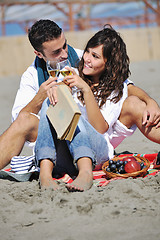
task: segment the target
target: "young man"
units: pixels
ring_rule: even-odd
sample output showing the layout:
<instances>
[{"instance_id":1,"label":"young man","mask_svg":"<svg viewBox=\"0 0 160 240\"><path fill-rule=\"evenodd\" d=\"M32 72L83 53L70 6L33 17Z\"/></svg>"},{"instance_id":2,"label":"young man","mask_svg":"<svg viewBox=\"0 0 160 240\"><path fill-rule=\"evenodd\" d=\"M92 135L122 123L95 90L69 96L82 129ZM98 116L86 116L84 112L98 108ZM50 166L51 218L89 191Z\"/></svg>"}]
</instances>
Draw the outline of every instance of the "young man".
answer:
<instances>
[{"instance_id":1,"label":"young man","mask_svg":"<svg viewBox=\"0 0 160 240\"><path fill-rule=\"evenodd\" d=\"M36 141L37 135L39 120L38 114L41 108L43 102L49 94L50 90L54 84L55 80L54 78L49 78L46 69L46 60L51 60L58 59L60 62L68 58L69 58L72 66L75 67L77 62L82 55L83 51L77 49L73 49L71 46L67 45L67 42L61 28L54 22L49 20L40 20L35 23L31 28L28 33L28 37L30 42L34 49L34 52L37 56L35 60L24 73L21 78L20 87L17 93L14 105L12 111L12 119L13 123L11 125L0 137L0 169L4 168L10 161L13 156L19 155L26 141L32 143Z\"/></svg>"},{"instance_id":2,"label":"young man","mask_svg":"<svg viewBox=\"0 0 160 240\"><path fill-rule=\"evenodd\" d=\"M19 90L18 90L12 112L12 118L13 122L9 128L0 136L0 169L4 168L10 161L12 157L20 154L26 141L33 143L36 141L38 129L39 119L38 114L41 109L42 103L50 93L55 83L55 79L48 76L45 65L46 60L52 60L57 59L61 62L69 57L72 67L76 67L77 60L82 57L83 51L71 48L67 43L61 28L55 23L49 20L38 20L31 28L28 33L29 40L37 57L33 63L22 76ZM128 95L134 95L138 97L147 104L146 108L143 115L143 122L147 127L156 123L159 128L160 112L158 104L152 99L141 89L129 83L128 88Z\"/></svg>"}]
</instances>

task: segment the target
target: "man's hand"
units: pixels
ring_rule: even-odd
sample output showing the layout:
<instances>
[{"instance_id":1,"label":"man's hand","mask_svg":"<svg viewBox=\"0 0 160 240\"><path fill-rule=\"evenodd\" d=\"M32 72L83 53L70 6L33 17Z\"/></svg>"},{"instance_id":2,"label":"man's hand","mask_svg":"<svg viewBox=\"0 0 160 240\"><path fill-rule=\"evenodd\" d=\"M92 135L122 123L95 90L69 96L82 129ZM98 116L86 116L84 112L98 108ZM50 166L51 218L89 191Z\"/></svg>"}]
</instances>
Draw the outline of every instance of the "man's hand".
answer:
<instances>
[{"instance_id":1,"label":"man's hand","mask_svg":"<svg viewBox=\"0 0 160 240\"><path fill-rule=\"evenodd\" d=\"M55 93L55 89L53 88L55 88L57 84L56 80L57 82L57 78L55 77L49 77L49 79L41 84L41 85L37 94L40 98L41 100L42 98L42 103L46 98L47 97L48 97L51 103L52 104L56 102L57 101L57 97Z\"/></svg>"},{"instance_id":2,"label":"man's hand","mask_svg":"<svg viewBox=\"0 0 160 240\"><path fill-rule=\"evenodd\" d=\"M48 80L42 83L37 94L35 96L22 110L23 111L31 112L37 114L38 114L41 109L43 103L46 98L49 97L50 102L53 103L57 102L57 98L55 92L52 97L51 92L53 91L52 87L53 89L57 84L56 80L58 79L56 78L50 77Z\"/></svg>"},{"instance_id":3,"label":"man's hand","mask_svg":"<svg viewBox=\"0 0 160 240\"><path fill-rule=\"evenodd\" d=\"M145 91L138 87L134 85L129 84L127 87L128 89L128 96L132 96L130 95L136 96L141 100L146 103L146 107L143 113L143 119L142 124L146 126L147 127L155 125L157 129L158 128L160 127L160 108L155 100L152 99Z\"/></svg>"},{"instance_id":4,"label":"man's hand","mask_svg":"<svg viewBox=\"0 0 160 240\"><path fill-rule=\"evenodd\" d=\"M53 86L47 90L47 95L51 104L54 105L56 104L58 100L57 95L57 82L56 85Z\"/></svg>"},{"instance_id":5,"label":"man's hand","mask_svg":"<svg viewBox=\"0 0 160 240\"><path fill-rule=\"evenodd\" d=\"M158 128L160 127L160 109L157 103L152 99L147 103L145 110L143 114L143 120L142 124L146 126L148 128L150 126L151 126L155 125L157 129Z\"/></svg>"}]
</instances>

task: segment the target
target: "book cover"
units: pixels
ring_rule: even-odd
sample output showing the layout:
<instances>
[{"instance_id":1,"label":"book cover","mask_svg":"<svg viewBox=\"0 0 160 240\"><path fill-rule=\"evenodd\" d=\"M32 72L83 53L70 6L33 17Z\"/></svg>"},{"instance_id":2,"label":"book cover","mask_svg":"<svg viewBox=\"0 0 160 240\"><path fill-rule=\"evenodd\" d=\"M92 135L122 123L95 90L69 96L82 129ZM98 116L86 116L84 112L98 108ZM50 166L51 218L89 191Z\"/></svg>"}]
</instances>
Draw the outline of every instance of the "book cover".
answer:
<instances>
[{"instance_id":1,"label":"book cover","mask_svg":"<svg viewBox=\"0 0 160 240\"><path fill-rule=\"evenodd\" d=\"M50 104L47 111L47 115L50 121L57 133L57 137L62 140L63 139L71 141L72 139L78 123L81 113L76 103L73 98L71 93L67 85L63 83L62 83L58 85L57 90L58 102L54 106Z\"/></svg>"}]
</instances>

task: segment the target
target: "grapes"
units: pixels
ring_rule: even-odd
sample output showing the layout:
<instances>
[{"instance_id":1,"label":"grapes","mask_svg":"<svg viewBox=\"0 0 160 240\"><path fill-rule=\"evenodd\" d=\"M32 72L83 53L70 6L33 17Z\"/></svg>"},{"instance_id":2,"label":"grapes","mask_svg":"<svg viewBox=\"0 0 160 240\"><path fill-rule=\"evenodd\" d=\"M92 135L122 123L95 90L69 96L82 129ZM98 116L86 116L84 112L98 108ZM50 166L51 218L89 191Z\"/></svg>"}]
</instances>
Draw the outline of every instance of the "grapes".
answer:
<instances>
[{"instance_id":1,"label":"grapes","mask_svg":"<svg viewBox=\"0 0 160 240\"><path fill-rule=\"evenodd\" d=\"M140 164L142 170L145 166L143 162L140 163Z\"/></svg>"},{"instance_id":2,"label":"grapes","mask_svg":"<svg viewBox=\"0 0 160 240\"><path fill-rule=\"evenodd\" d=\"M124 170L123 161L119 160L115 161L111 160L109 160L109 165L106 170L107 171L113 172L116 173L124 173ZM108 169L109 167L109 171Z\"/></svg>"},{"instance_id":3,"label":"grapes","mask_svg":"<svg viewBox=\"0 0 160 240\"><path fill-rule=\"evenodd\" d=\"M116 163L116 166L118 170L123 164L123 161L118 160Z\"/></svg>"},{"instance_id":4,"label":"grapes","mask_svg":"<svg viewBox=\"0 0 160 240\"><path fill-rule=\"evenodd\" d=\"M112 160L112 159L107 162L109 163L107 167L106 166L106 171L108 172L112 172L118 174L123 174L128 173L127 170L125 172L125 165L131 161L133 159L129 159L127 162L127 158L125 161L125 158L121 160L120 159L116 161L117 160ZM140 170L144 169L146 167L144 163L143 162L139 163L140 165ZM134 160L138 163L136 159Z\"/></svg>"},{"instance_id":5,"label":"grapes","mask_svg":"<svg viewBox=\"0 0 160 240\"><path fill-rule=\"evenodd\" d=\"M119 159L116 163L116 167L118 168L122 165L121 164Z\"/></svg>"},{"instance_id":6,"label":"grapes","mask_svg":"<svg viewBox=\"0 0 160 240\"><path fill-rule=\"evenodd\" d=\"M119 171L120 175L121 174L125 173L124 167L125 166L121 165L118 171Z\"/></svg>"},{"instance_id":7,"label":"grapes","mask_svg":"<svg viewBox=\"0 0 160 240\"><path fill-rule=\"evenodd\" d=\"M122 160L120 160L120 164L123 165L124 164Z\"/></svg>"},{"instance_id":8,"label":"grapes","mask_svg":"<svg viewBox=\"0 0 160 240\"><path fill-rule=\"evenodd\" d=\"M117 168L115 163L113 163L112 165L111 163L110 169L112 172L116 172L116 170Z\"/></svg>"},{"instance_id":9,"label":"grapes","mask_svg":"<svg viewBox=\"0 0 160 240\"><path fill-rule=\"evenodd\" d=\"M110 166L115 162L113 160L109 160L109 166Z\"/></svg>"},{"instance_id":10,"label":"grapes","mask_svg":"<svg viewBox=\"0 0 160 240\"><path fill-rule=\"evenodd\" d=\"M111 172L110 167L106 167L106 171L109 172Z\"/></svg>"},{"instance_id":11,"label":"grapes","mask_svg":"<svg viewBox=\"0 0 160 240\"><path fill-rule=\"evenodd\" d=\"M125 166L128 161L123 161L123 165Z\"/></svg>"}]
</instances>

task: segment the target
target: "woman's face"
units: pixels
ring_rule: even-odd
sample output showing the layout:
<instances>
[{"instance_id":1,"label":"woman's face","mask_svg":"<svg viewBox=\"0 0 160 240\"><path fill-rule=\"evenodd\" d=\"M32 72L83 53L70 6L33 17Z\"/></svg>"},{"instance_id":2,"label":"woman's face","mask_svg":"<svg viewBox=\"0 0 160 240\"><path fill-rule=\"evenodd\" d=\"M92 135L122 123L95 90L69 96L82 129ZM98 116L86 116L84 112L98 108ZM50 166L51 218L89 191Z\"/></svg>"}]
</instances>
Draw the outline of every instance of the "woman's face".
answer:
<instances>
[{"instance_id":1,"label":"woman's face","mask_svg":"<svg viewBox=\"0 0 160 240\"><path fill-rule=\"evenodd\" d=\"M99 78L105 69L105 62L106 62L104 58L103 57L102 49L103 45L101 45L94 48L88 48L86 52L84 53L83 57L84 61L83 74L87 75L92 76L94 82L99 82Z\"/></svg>"}]
</instances>

